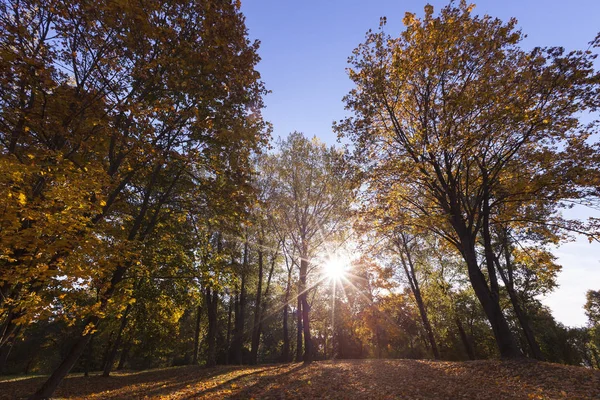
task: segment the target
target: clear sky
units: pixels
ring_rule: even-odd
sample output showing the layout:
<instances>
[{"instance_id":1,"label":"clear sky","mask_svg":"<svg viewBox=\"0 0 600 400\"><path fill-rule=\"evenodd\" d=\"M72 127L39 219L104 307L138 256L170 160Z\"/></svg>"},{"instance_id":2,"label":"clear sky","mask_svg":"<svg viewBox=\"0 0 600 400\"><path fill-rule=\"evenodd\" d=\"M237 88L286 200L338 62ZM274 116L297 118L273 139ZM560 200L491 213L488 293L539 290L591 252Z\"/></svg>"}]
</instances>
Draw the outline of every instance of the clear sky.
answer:
<instances>
[{"instance_id":1,"label":"clear sky","mask_svg":"<svg viewBox=\"0 0 600 400\"><path fill-rule=\"evenodd\" d=\"M258 67L263 79L271 93L266 98L265 118L273 123L275 138L296 130L311 136L315 135L331 145L337 140L331 128L333 122L346 116L341 98L353 87L345 72L348 57L356 46L363 41L366 31L378 27L380 17L386 16L388 21L386 32L395 35L403 29L401 20L407 10L422 16L426 1L408 0L317 0L242 0L242 11L246 16L250 37L261 41L260 53L262 60ZM519 27L528 36L522 44L526 48L537 46L563 46L568 49L585 49L600 29L600 0L482 0L476 3L474 13L491 15L506 20L512 17L517 18ZM586 320L582 307L585 300L585 290L600 289L600 246L588 244L586 240L582 239L566 245L555 251L564 268L559 277L560 288L542 301L550 307L556 319L567 325L584 325ZM436 11L446 5L448 1L430 1Z\"/></svg>"}]
</instances>

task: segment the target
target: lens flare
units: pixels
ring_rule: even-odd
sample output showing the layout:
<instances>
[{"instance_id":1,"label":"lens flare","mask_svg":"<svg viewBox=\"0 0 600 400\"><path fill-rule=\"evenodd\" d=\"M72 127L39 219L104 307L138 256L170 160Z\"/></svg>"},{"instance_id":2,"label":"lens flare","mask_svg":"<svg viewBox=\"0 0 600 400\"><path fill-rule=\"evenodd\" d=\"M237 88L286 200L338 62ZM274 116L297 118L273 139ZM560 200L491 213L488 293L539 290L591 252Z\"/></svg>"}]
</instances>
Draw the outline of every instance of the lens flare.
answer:
<instances>
[{"instance_id":1,"label":"lens flare","mask_svg":"<svg viewBox=\"0 0 600 400\"><path fill-rule=\"evenodd\" d=\"M324 274L331 279L335 280L339 280L345 277L348 268L350 263L350 260L344 257L334 256L327 259L323 266Z\"/></svg>"}]
</instances>

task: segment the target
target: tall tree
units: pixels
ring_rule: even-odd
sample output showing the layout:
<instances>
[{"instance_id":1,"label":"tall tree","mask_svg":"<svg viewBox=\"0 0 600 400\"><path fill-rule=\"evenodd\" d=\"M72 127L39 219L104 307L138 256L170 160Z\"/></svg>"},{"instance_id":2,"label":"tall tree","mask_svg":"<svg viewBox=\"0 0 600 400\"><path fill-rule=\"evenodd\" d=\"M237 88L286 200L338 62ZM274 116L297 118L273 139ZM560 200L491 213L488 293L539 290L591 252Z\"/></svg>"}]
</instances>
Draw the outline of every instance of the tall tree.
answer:
<instances>
[{"instance_id":1,"label":"tall tree","mask_svg":"<svg viewBox=\"0 0 600 400\"><path fill-rule=\"evenodd\" d=\"M331 235L339 231L348 220L352 198L352 181L349 177L349 170L345 168L343 154L335 148L328 148L315 138L309 140L300 133L294 132L278 144L278 152L275 156L275 178L278 188L275 197L278 207L276 212L285 230L285 237L289 238L299 259L298 312L302 312L302 331L304 338L304 362L309 364L312 360L311 333L309 311L308 293L311 289L309 285L309 268L314 257Z\"/></svg>"},{"instance_id":2,"label":"tall tree","mask_svg":"<svg viewBox=\"0 0 600 400\"><path fill-rule=\"evenodd\" d=\"M231 346L232 348L233 362L236 364L242 364L243 360L243 356L244 344L246 337L245 327L246 323L245 314L246 316L247 288L247 283L249 272L249 253L250 249L248 241L248 231L246 228L243 249L243 262L239 267L237 272L239 277L239 291L236 304L235 311L233 338Z\"/></svg>"},{"instance_id":3,"label":"tall tree","mask_svg":"<svg viewBox=\"0 0 600 400\"><path fill-rule=\"evenodd\" d=\"M129 276L139 261L140 250L172 209L190 205L189 189L205 194L215 187L224 187L219 198L242 202L249 182L251 153L258 150L266 135L260 112L264 90L254 67L258 61L257 44L249 42L238 3L205 1L163 3L154 1L126 5L109 1L50 4L44 1L7 1L0 4L2 97L0 104L2 162L12 172L12 181L3 180L2 189L11 209L2 230L3 265L2 286L11 301L2 305L9 332L15 332L11 327L42 316L59 297L52 291L57 288L70 295L68 286L94 280L101 288L96 306L80 308L79 316L86 322L71 351L34 398L47 398L79 358L102 317L118 302L122 307ZM86 263L86 253L94 255L101 240L116 240L118 246L98 263Z\"/></svg>"},{"instance_id":4,"label":"tall tree","mask_svg":"<svg viewBox=\"0 0 600 400\"><path fill-rule=\"evenodd\" d=\"M431 324L427 312L425 303L423 298L417 273L417 260L415 255L418 244L418 239L414 236L411 237L408 233L402 232L396 234L392 241L396 252L400 258L402 266L409 283L409 287L415 299L432 352L435 359L439 359L440 355Z\"/></svg>"},{"instance_id":5,"label":"tall tree","mask_svg":"<svg viewBox=\"0 0 600 400\"><path fill-rule=\"evenodd\" d=\"M496 207L496 190L507 177L505 173L518 160L526 160L547 173L554 169L553 186L564 177L567 182L573 177L568 171L584 167L576 156L578 149L587 154L585 140L589 132L579 125L577 114L596 106L599 75L594 72L591 54L584 52L565 53L561 48L537 48L527 52L518 47L523 34L515 29L516 21L503 22L488 16L480 17L471 15L473 7L463 1L443 8L438 16L433 16L433 7L427 4L423 20L408 12L403 20L407 28L397 39L380 32L368 32L366 41L353 52L349 74L356 86L345 99L347 107L356 114L338 124L336 130L354 140L357 158L367 179L370 198L382 208L395 202L404 208L413 225L435 232L455 246L462 255L467 265L470 282L488 318L502 357L521 357L520 352L501 308L497 273L491 246L491 219ZM477 248L483 242L483 266L479 263ZM558 204L562 197L560 193L544 200ZM555 166L565 169L564 174L556 174ZM561 143L567 150L561 152L556 143ZM541 186L549 175L542 173Z\"/></svg>"}]
</instances>

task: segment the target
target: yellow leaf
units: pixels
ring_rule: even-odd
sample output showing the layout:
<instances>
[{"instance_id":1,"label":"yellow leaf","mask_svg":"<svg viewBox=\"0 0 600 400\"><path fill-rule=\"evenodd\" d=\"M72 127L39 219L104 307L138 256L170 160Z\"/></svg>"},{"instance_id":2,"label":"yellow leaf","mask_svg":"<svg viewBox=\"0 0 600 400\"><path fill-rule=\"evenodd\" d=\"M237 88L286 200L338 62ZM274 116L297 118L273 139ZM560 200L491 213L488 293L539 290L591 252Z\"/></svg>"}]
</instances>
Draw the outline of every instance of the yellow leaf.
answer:
<instances>
[{"instance_id":1,"label":"yellow leaf","mask_svg":"<svg viewBox=\"0 0 600 400\"><path fill-rule=\"evenodd\" d=\"M26 197L25 194L21 193L20 193L18 197L18 200L19 204L24 205L27 203Z\"/></svg>"}]
</instances>

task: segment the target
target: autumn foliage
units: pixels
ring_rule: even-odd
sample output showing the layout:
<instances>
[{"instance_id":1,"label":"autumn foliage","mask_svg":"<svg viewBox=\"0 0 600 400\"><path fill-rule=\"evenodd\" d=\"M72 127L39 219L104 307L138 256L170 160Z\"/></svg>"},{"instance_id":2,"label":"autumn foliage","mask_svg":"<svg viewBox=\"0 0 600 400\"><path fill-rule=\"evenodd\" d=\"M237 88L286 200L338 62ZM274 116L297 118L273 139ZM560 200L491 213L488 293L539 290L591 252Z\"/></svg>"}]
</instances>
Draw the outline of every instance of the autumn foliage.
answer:
<instances>
[{"instance_id":1,"label":"autumn foliage","mask_svg":"<svg viewBox=\"0 0 600 400\"><path fill-rule=\"evenodd\" d=\"M333 127L350 146L330 146L299 131L270 144L271 126L260 115L266 90L257 71L259 43L249 41L239 1L87 1L3 0L0 9L0 373L49 374L32 398L48 398L58 389L61 396L111 398L154 390L153 395L260 396L264 394L315 395L354 384L346 375L376 383L353 388L366 396L475 395L484 384L506 379L488 394L508 398L594 396L593 387L556 384L555 375L565 373L571 381L599 378L595 372L528 362L523 357L600 369L598 292L587 292L588 327L570 328L557 323L538 298L554 289L560 268L551 247L580 235L592 241L600 240L597 219L573 220L562 214L572 206L597 206L600 172L595 115L600 105L600 75L595 68L597 37L585 51L567 51L558 47L524 49L516 21L475 15L473 5L455 1L437 12L428 4L422 17L407 12L400 35L387 34L385 18L352 53L348 72L354 86L344 100L350 116ZM462 361L502 357L519 361L461 363L418 361L324 363L303 367L290 365L244 369L218 366L214 376L196 366L287 362L355 358L400 358ZM88 389L59 384L70 373L110 375L115 370L187 365L194 366L143 375L118 372L118 388L97 375ZM151 390L154 378L170 385L183 376L190 386ZM34 391L23 382L1 383L20 396ZM230 378L253 387L227 386Z\"/></svg>"}]
</instances>

